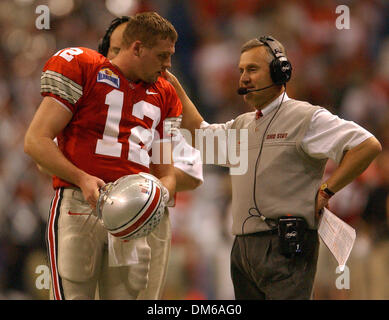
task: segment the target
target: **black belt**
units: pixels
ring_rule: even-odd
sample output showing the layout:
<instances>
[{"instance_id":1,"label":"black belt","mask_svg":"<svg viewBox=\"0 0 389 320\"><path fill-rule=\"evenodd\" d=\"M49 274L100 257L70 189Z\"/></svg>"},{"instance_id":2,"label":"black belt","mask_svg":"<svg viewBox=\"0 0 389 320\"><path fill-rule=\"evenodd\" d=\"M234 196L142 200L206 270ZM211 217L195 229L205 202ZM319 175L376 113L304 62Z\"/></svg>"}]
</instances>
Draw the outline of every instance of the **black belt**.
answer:
<instances>
[{"instance_id":1,"label":"black belt","mask_svg":"<svg viewBox=\"0 0 389 320\"><path fill-rule=\"evenodd\" d=\"M247 234L237 235L238 237L243 236L257 236L274 235L278 235L278 229L271 229L273 230L269 230L257 232Z\"/></svg>"},{"instance_id":2,"label":"black belt","mask_svg":"<svg viewBox=\"0 0 389 320\"><path fill-rule=\"evenodd\" d=\"M278 235L278 229L271 229L273 230L269 230L257 232L247 234L237 235L238 236L256 236L273 235ZM306 229L306 232L310 233L314 233L318 231L315 229Z\"/></svg>"}]
</instances>

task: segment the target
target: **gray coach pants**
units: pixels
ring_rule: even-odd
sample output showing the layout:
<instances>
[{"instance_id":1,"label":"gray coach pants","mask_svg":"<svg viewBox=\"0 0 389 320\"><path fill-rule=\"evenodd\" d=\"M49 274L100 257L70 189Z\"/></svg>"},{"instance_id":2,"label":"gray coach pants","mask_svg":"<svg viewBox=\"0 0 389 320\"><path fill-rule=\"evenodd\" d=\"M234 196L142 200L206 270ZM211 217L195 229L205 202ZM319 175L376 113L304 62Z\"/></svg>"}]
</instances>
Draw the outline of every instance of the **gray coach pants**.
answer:
<instances>
[{"instance_id":1,"label":"gray coach pants","mask_svg":"<svg viewBox=\"0 0 389 320\"><path fill-rule=\"evenodd\" d=\"M235 296L236 300L247 299L245 300L254 299L260 300L277 299L285 300L294 299L306 300L311 298L318 256L319 242L318 235L316 230L309 230L307 236L307 243L306 250L304 255L287 258L279 253L279 245L278 234L273 232L263 232L245 235L236 236L231 253L231 275L234 287Z\"/></svg>"}]
</instances>

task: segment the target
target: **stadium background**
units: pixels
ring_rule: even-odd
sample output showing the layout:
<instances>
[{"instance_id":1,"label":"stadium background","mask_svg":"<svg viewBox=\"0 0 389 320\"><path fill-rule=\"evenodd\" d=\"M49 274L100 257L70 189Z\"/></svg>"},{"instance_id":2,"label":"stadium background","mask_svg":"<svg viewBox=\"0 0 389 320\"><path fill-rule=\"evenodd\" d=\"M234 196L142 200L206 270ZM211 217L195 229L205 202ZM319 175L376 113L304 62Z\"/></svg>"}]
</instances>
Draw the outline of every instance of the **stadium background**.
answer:
<instances>
[{"instance_id":1,"label":"stadium background","mask_svg":"<svg viewBox=\"0 0 389 320\"><path fill-rule=\"evenodd\" d=\"M389 2L385 0L348 1L322 0L265 1L251 0L169 0L83 0L1 0L0 5L0 299L46 299L49 291L36 289L37 267L45 264L44 234L49 205L53 194L50 178L38 172L33 162L23 153L23 140L26 129L41 99L39 92L41 70L46 60L59 49L70 46L83 46L95 49L109 22L116 16L132 14L141 11L153 10L168 18L174 25L179 33L172 69L208 122L224 122L247 110L236 92L239 74L237 67L240 46L248 39L265 34L272 34L284 44L294 69L292 80L288 85L289 96L328 108L331 112L358 123L376 135L383 145L384 151L362 176L335 196L331 202L331 209L347 222L357 229L357 240L348 264L350 272L350 290L336 289L336 263L324 247L321 251L316 286L316 299L389 299L387 270L389 266L388 232L389 135ZM231 218L229 212L230 194L228 172L221 168L207 165L204 169L205 183L193 192L179 193L177 206L170 212L173 228L173 241L165 299L234 299L229 275L229 255L233 238L230 232ZM350 30L336 29L336 6L343 4L350 8ZM50 8L50 30L38 30L34 22L39 15L34 10L42 4ZM329 163L327 174L333 170L333 164ZM372 198L372 191L381 196Z\"/></svg>"}]
</instances>

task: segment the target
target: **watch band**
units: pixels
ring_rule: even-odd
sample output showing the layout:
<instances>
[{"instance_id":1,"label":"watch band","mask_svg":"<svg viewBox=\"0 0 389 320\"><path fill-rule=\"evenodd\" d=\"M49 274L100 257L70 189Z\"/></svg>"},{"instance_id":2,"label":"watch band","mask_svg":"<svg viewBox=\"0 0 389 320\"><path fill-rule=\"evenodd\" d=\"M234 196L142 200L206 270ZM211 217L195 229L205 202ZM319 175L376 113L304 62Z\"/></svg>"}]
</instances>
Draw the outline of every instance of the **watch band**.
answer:
<instances>
[{"instance_id":1,"label":"watch band","mask_svg":"<svg viewBox=\"0 0 389 320\"><path fill-rule=\"evenodd\" d=\"M332 197L335 193L329 189L327 183L323 183L320 188L320 190L325 192L329 197Z\"/></svg>"}]
</instances>

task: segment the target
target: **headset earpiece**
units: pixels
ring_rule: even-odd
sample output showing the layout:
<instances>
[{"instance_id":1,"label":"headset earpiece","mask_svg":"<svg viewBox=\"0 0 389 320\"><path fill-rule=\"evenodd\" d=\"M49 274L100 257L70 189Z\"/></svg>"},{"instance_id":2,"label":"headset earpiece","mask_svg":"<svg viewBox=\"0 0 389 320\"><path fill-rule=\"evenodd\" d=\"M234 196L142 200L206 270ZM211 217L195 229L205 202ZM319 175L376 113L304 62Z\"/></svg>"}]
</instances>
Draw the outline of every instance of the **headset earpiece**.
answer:
<instances>
[{"instance_id":1,"label":"headset earpiece","mask_svg":"<svg viewBox=\"0 0 389 320\"><path fill-rule=\"evenodd\" d=\"M265 36L267 37L262 37L258 38L259 41L270 48L273 54L274 58L271 62L269 68L270 66L270 75L272 80L274 84L279 85L284 85L290 80L292 71L292 66L287 57L283 54L281 49L274 38L270 36Z\"/></svg>"},{"instance_id":2,"label":"headset earpiece","mask_svg":"<svg viewBox=\"0 0 389 320\"><path fill-rule=\"evenodd\" d=\"M100 39L98 46L98 52L103 55L107 56L110 44L110 38L114 30L121 24L130 20L130 17L126 16L121 16L123 17L114 18L116 19L112 20L109 26L106 30L105 34L102 39Z\"/></svg>"}]
</instances>

